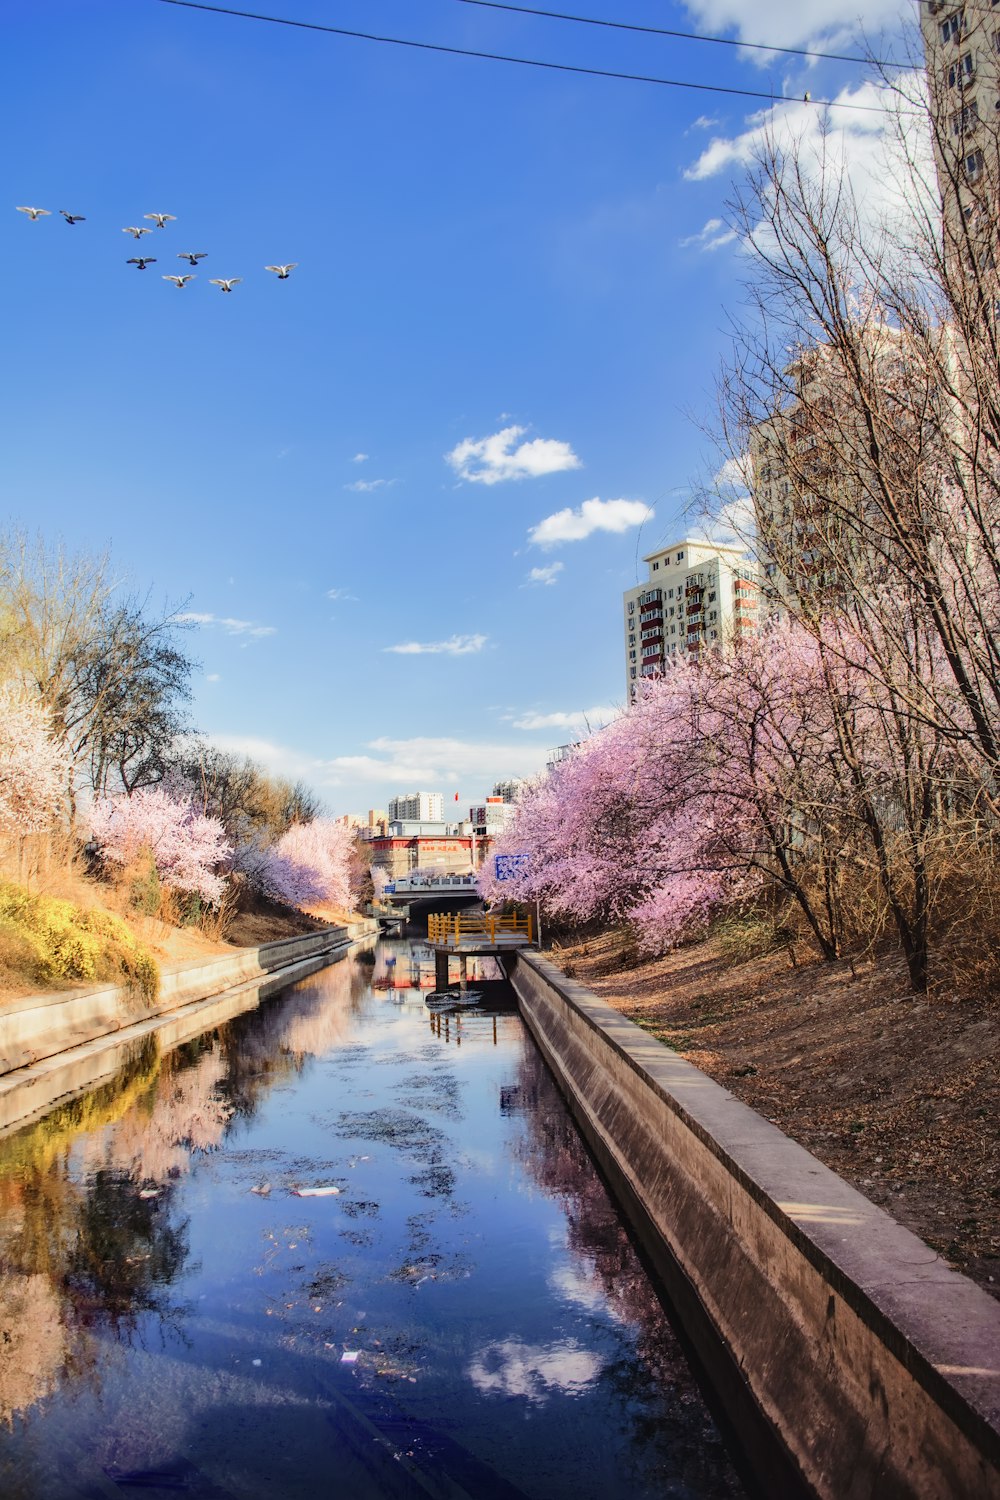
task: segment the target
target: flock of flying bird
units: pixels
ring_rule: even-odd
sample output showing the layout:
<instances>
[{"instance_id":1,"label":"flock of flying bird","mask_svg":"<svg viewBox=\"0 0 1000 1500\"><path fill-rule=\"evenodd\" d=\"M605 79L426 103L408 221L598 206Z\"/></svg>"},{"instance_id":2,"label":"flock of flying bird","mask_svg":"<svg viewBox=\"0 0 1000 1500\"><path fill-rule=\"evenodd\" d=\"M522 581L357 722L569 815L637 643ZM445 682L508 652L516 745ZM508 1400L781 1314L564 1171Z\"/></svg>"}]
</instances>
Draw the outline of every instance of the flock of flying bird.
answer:
<instances>
[{"instance_id":1,"label":"flock of flying bird","mask_svg":"<svg viewBox=\"0 0 1000 1500\"><path fill-rule=\"evenodd\" d=\"M218 286L224 293L231 293L234 286L243 281L242 277L227 278L210 278L210 284ZM158 229L164 229L168 223L176 221L176 215L161 213L148 213L143 218L153 221ZM16 211L23 213L34 222L45 216L51 216L51 211L42 208L18 206ZM281 265L267 265L265 269L276 274L279 279L287 279L298 263L288 263ZM196 277L193 272L181 275L163 275L163 279L182 289ZM138 270L144 271L148 265L156 263L157 257L139 255L127 259L126 264L136 266ZM176 257L187 262L193 267L207 257L207 252L179 252ZM136 242L141 242L141 236L153 233L153 229L135 225L122 228L122 232L133 236ZM85 220L85 216L58 210L70 228Z\"/></svg>"}]
</instances>

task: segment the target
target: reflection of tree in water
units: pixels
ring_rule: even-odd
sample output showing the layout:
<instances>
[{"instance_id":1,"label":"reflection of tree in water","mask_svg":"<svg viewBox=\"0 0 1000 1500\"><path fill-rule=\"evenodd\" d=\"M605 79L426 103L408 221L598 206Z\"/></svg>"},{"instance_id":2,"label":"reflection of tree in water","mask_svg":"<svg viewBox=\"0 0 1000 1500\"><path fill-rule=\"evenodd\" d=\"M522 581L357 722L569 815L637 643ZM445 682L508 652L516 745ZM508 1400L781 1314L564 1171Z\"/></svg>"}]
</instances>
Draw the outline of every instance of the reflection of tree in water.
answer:
<instances>
[{"instance_id":1,"label":"reflection of tree in water","mask_svg":"<svg viewBox=\"0 0 1000 1500\"><path fill-rule=\"evenodd\" d=\"M320 1056L343 1043L349 1035L355 1017L370 993L370 969L358 963L354 955L349 955L256 1009L232 1020L220 1031L220 1043L227 1071L222 1089L236 1117L253 1118L263 1094L281 1080L301 1072L311 1056Z\"/></svg>"},{"instance_id":2,"label":"reflection of tree in water","mask_svg":"<svg viewBox=\"0 0 1000 1500\"><path fill-rule=\"evenodd\" d=\"M144 1197L134 1177L103 1168L92 1175L77 1221L75 1241L69 1256L64 1281L75 1319L82 1327L105 1326L119 1333L133 1331L141 1314L152 1313L168 1321L174 1313L168 1290L184 1268L188 1252L187 1219L175 1224L170 1221L170 1189L165 1189L155 1197Z\"/></svg>"},{"instance_id":3,"label":"reflection of tree in water","mask_svg":"<svg viewBox=\"0 0 1000 1500\"><path fill-rule=\"evenodd\" d=\"M517 1088L505 1090L505 1112L522 1116L524 1128L511 1147L524 1169L548 1197L558 1200L566 1218L568 1246L576 1264L560 1283L569 1299L588 1308L606 1307L634 1333L636 1346L603 1372L627 1403L634 1451L647 1465L649 1451L657 1451L671 1474L680 1474L699 1496L737 1496L743 1492L659 1298L538 1050L527 1042L519 1067Z\"/></svg>"},{"instance_id":4,"label":"reflection of tree in water","mask_svg":"<svg viewBox=\"0 0 1000 1500\"><path fill-rule=\"evenodd\" d=\"M49 1395L70 1371L77 1377L97 1368L93 1332L99 1328L130 1340L143 1317L175 1323L182 1312L171 1291L184 1271L189 1251L188 1224L172 1211L176 1183L198 1155L218 1148L237 1114L252 1116L269 1087L343 1040L367 987L368 970L348 958L260 1008L161 1056L152 1037L130 1049L116 1078L0 1141L0 1420L7 1421Z\"/></svg>"}]
</instances>

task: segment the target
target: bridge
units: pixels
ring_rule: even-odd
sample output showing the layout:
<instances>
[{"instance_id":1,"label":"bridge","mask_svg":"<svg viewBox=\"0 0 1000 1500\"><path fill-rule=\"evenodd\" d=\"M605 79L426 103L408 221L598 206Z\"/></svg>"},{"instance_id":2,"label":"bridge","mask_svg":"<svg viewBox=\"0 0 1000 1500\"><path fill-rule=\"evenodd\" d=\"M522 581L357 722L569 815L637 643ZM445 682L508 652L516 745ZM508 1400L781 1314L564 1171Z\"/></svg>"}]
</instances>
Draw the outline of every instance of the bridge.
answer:
<instances>
[{"instance_id":1,"label":"bridge","mask_svg":"<svg viewBox=\"0 0 1000 1500\"><path fill-rule=\"evenodd\" d=\"M500 914L485 912L461 913L432 913L428 918L428 945L434 953L436 984L439 991L448 988L448 958L458 956L462 986L466 983L467 959L474 956L498 956L534 944L536 935L533 914Z\"/></svg>"},{"instance_id":2,"label":"bridge","mask_svg":"<svg viewBox=\"0 0 1000 1500\"><path fill-rule=\"evenodd\" d=\"M388 905L408 905L418 901L444 901L450 903L466 902L480 899L476 874L433 874L414 871L391 882L384 887L381 899L382 903Z\"/></svg>"}]
</instances>

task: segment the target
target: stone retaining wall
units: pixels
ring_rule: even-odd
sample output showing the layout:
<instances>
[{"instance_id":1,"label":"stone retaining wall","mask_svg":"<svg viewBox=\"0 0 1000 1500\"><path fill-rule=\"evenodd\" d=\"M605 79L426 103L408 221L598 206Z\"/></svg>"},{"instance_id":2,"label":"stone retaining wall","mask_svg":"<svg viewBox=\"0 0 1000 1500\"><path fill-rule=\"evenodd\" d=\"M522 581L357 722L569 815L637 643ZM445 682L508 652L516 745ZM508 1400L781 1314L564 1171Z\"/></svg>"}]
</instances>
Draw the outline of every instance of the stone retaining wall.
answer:
<instances>
[{"instance_id":1,"label":"stone retaining wall","mask_svg":"<svg viewBox=\"0 0 1000 1500\"><path fill-rule=\"evenodd\" d=\"M345 957L353 940L369 936L369 923L348 929L352 935L337 946L296 960L263 979L253 979L211 996L201 996L123 1027L120 1031L99 1036L0 1077L0 1136L46 1114L56 1106L113 1078L129 1058L129 1050L153 1034L162 1053L253 1008L280 990Z\"/></svg>"},{"instance_id":2,"label":"stone retaining wall","mask_svg":"<svg viewBox=\"0 0 1000 1500\"><path fill-rule=\"evenodd\" d=\"M931 1249L748 1107L538 955L521 953L511 974L522 1012L671 1295L675 1311L769 1496L809 1495L838 1500L1000 1500L1000 1304L943 1263Z\"/></svg>"},{"instance_id":3,"label":"stone retaining wall","mask_svg":"<svg viewBox=\"0 0 1000 1500\"><path fill-rule=\"evenodd\" d=\"M0 1076L179 1007L281 971L305 959L321 958L365 933L378 931L373 921L342 926L330 926L319 931L206 960L196 960L162 969L158 997L150 1003L121 986L61 992L25 997L0 1008Z\"/></svg>"}]
</instances>

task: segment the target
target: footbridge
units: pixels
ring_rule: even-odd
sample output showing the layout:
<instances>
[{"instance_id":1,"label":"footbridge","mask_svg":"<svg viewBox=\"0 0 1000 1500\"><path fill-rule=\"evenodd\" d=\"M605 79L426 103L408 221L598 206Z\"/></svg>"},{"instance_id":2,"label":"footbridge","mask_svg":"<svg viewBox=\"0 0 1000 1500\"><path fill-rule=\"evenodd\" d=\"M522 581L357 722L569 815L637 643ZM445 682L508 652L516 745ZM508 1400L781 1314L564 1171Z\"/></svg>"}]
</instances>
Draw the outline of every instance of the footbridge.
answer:
<instances>
[{"instance_id":1,"label":"footbridge","mask_svg":"<svg viewBox=\"0 0 1000 1500\"><path fill-rule=\"evenodd\" d=\"M428 944L434 953L437 989L447 989L449 960L453 955L459 958L461 982L465 983L468 957L498 956L532 946L536 941L535 921L532 914L499 914L487 912L445 912L428 915Z\"/></svg>"},{"instance_id":2,"label":"footbridge","mask_svg":"<svg viewBox=\"0 0 1000 1500\"><path fill-rule=\"evenodd\" d=\"M407 875L399 877L385 886L381 898L382 904L391 906L408 905L416 902L433 901L436 907L440 902L455 905L480 899L476 874L432 874L415 871Z\"/></svg>"}]
</instances>

